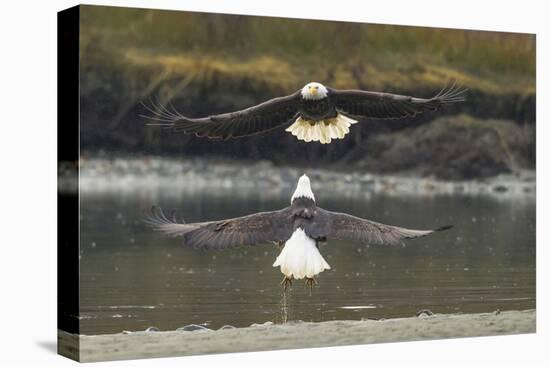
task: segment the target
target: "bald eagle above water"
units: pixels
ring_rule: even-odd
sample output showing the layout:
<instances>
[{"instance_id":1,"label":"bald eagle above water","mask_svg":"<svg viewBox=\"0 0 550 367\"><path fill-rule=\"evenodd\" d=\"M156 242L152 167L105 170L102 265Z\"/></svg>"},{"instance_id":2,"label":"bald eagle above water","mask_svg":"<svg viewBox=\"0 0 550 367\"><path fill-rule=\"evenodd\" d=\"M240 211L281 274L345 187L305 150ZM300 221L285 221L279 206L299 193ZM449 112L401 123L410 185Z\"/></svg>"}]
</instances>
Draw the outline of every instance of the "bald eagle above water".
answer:
<instances>
[{"instance_id":1,"label":"bald eagle above water","mask_svg":"<svg viewBox=\"0 0 550 367\"><path fill-rule=\"evenodd\" d=\"M144 117L159 121L149 125L159 125L167 127L176 132L182 132L212 139L228 139L248 136L287 126L286 130L300 140L306 142L318 142L328 144L334 139L343 139L350 130L350 126L362 118L383 119L396 119L415 116L423 112L434 111L447 104L464 101L464 94L468 89L457 88L455 83L442 89L438 94L430 98L420 98L389 93L359 90L339 90L330 88L316 82L311 82L292 94L272 99L255 106L243 110L199 118L191 118L162 106L151 107L144 105L153 115Z\"/></svg>"},{"instance_id":2,"label":"bald eagle above water","mask_svg":"<svg viewBox=\"0 0 550 367\"><path fill-rule=\"evenodd\" d=\"M291 205L281 210L257 213L237 218L195 223L178 223L174 218L168 219L159 207L152 208L145 221L156 230L170 236L181 238L185 246L196 248L219 249L242 246L273 243L284 246L273 264L274 268L278 266L284 275L282 284L285 289L291 284L293 279L305 279L306 283L311 289L316 282L315 276L331 267L319 252L319 243L333 239L351 241L366 244L395 245L401 244L403 240L426 236L437 231L446 230L452 226L446 226L433 230L417 230L383 224L343 213L332 212L318 207L307 176L303 175L299 180L295 191L290 200Z\"/></svg>"}]
</instances>

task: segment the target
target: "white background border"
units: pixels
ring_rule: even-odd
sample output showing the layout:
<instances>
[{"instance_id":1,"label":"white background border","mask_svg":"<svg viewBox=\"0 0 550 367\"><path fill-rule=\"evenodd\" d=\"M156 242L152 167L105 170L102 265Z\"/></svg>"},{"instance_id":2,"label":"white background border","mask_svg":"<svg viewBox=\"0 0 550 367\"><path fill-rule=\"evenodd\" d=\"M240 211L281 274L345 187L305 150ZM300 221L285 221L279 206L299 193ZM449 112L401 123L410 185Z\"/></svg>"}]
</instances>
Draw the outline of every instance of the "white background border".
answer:
<instances>
[{"instance_id":1,"label":"white background border","mask_svg":"<svg viewBox=\"0 0 550 367\"><path fill-rule=\"evenodd\" d=\"M56 12L76 4L72 1L20 1L4 2L0 17L1 102L0 127L2 208L0 212L2 226L0 267L1 323L0 364L5 366L18 365L66 366L74 363L55 354L56 332L56 94ZM550 345L548 335L548 270L542 264L548 264L548 232L543 232L548 219L548 198L543 187L548 181L547 147L541 143L549 138L548 110L540 101L548 101L549 29L544 1L425 1L419 0L363 1L339 0L335 1L277 0L266 1L240 0L160 1L90 1L95 4L189 10L382 23L537 33L537 159L537 268L538 272L537 295L537 335L477 338L284 351L247 353L120 362L99 363L103 366L179 366L183 365L226 366L311 365L322 366L365 365L447 366L494 365L502 366L543 365L548 362L548 353L544 353L543 345Z\"/></svg>"}]
</instances>

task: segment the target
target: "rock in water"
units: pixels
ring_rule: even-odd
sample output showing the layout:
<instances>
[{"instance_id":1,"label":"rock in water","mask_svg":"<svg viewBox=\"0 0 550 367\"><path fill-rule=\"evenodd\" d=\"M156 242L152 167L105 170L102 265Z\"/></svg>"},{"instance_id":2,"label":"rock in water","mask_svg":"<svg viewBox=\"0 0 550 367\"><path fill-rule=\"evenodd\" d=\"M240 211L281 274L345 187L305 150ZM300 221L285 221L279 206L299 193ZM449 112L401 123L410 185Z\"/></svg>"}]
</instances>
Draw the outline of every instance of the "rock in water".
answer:
<instances>
[{"instance_id":1,"label":"rock in water","mask_svg":"<svg viewBox=\"0 0 550 367\"><path fill-rule=\"evenodd\" d=\"M225 325L221 327L218 330L236 329L236 327L231 325Z\"/></svg>"},{"instance_id":2,"label":"rock in water","mask_svg":"<svg viewBox=\"0 0 550 367\"><path fill-rule=\"evenodd\" d=\"M251 327L264 326L268 326L273 325L273 322L269 321L259 324L260 323L254 323L250 325Z\"/></svg>"},{"instance_id":3,"label":"rock in water","mask_svg":"<svg viewBox=\"0 0 550 367\"><path fill-rule=\"evenodd\" d=\"M418 311L416 314L417 317L424 317L433 316L433 312L431 310L427 309L425 309Z\"/></svg>"},{"instance_id":4,"label":"rock in water","mask_svg":"<svg viewBox=\"0 0 550 367\"><path fill-rule=\"evenodd\" d=\"M210 331L212 330L201 325L193 324L188 324L190 325L186 325L175 330L180 331Z\"/></svg>"}]
</instances>

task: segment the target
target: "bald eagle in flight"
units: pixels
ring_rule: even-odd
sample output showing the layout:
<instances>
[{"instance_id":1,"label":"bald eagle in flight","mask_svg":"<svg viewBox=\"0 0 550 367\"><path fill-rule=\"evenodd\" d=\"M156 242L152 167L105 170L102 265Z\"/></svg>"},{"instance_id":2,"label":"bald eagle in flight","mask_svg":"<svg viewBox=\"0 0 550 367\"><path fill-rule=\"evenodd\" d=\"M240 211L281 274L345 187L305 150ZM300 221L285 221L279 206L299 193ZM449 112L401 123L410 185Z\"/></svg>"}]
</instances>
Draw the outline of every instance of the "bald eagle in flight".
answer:
<instances>
[{"instance_id":1,"label":"bald eagle in flight","mask_svg":"<svg viewBox=\"0 0 550 367\"><path fill-rule=\"evenodd\" d=\"M218 249L267 243L275 243L284 246L273 264L274 268L278 266L285 277L281 283L285 289L292 284L293 279L305 279L306 284L311 289L316 281L314 276L331 267L319 252L319 243L332 239L352 241L367 244L394 245L401 244L402 240L426 236L434 232L452 228L448 225L434 230L424 230L410 229L379 223L347 214L328 211L318 207L307 176L303 175L299 180L295 191L291 198L291 205L281 210L257 213L237 218L197 223L178 223L174 218L168 219L159 207L153 206L145 221L156 230L172 237L181 237L185 246L196 248Z\"/></svg>"},{"instance_id":2,"label":"bald eagle in flight","mask_svg":"<svg viewBox=\"0 0 550 367\"><path fill-rule=\"evenodd\" d=\"M244 110L198 118L186 117L175 110L171 110L164 106L154 106L154 108L144 105L153 115L144 117L159 121L149 125L160 125L170 128L176 132L182 132L212 139L225 139L249 136L289 125L286 130L300 140L307 142L313 141L328 144L334 139L342 139L349 133L351 125L357 123L359 118L386 119L396 119L415 116L426 111L434 111L446 104L464 101L464 93L468 90L456 87L455 83L442 89L438 94L430 98L423 98L387 93L358 90L336 90L312 81L291 95L275 98Z\"/></svg>"}]
</instances>

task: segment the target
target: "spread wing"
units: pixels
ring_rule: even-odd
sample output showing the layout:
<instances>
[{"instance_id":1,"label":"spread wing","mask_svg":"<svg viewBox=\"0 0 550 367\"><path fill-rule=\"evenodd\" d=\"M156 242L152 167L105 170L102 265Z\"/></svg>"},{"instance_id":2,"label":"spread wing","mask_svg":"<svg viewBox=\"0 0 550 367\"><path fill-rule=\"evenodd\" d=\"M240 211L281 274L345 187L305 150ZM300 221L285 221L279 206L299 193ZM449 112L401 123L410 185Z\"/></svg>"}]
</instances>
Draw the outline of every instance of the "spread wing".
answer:
<instances>
[{"instance_id":1,"label":"spread wing","mask_svg":"<svg viewBox=\"0 0 550 367\"><path fill-rule=\"evenodd\" d=\"M169 219L165 216L161 209L154 206L144 221L156 230L173 237L182 237L184 245L196 248L219 249L273 242L285 241L291 236L293 228L292 219L292 212L289 207L278 211L263 212L241 217L218 221L195 223L178 223L175 218Z\"/></svg>"},{"instance_id":2,"label":"spread wing","mask_svg":"<svg viewBox=\"0 0 550 367\"><path fill-rule=\"evenodd\" d=\"M214 115L202 118L189 118L182 115L175 110L170 110L163 106L155 106L152 108L144 105L153 115L144 117L159 121L162 123L150 125L160 125L171 128L174 132L182 132L192 134L201 137L206 137L214 139L226 139L247 136L270 130L289 123L297 117L300 99L300 93L298 91L293 94L286 96L272 99L255 106L242 110L224 114Z\"/></svg>"},{"instance_id":3,"label":"spread wing","mask_svg":"<svg viewBox=\"0 0 550 367\"><path fill-rule=\"evenodd\" d=\"M185 223L178 223L174 212L170 215L170 219L165 215L161 208L157 206L153 206L148 213L147 212L143 221L155 230L172 237L177 237L182 236L192 230L199 228L200 226L208 224L210 222L192 223L189 224Z\"/></svg>"},{"instance_id":4,"label":"spread wing","mask_svg":"<svg viewBox=\"0 0 550 367\"><path fill-rule=\"evenodd\" d=\"M328 211L317 207L317 221L318 225L306 229L307 234L316 238L326 238L353 241L368 244L381 244L394 245L402 243L402 240L426 236L437 231L441 231L451 228L451 226L446 226L433 230L421 230L404 228L380 223L364 219L347 214Z\"/></svg>"},{"instance_id":5,"label":"spread wing","mask_svg":"<svg viewBox=\"0 0 550 367\"><path fill-rule=\"evenodd\" d=\"M438 94L431 98L420 98L409 96L388 93L358 90L339 90L329 89L329 93L337 109L345 114L363 117L381 119L395 119L407 117L412 117L418 114L429 111L434 111L446 104L461 102L465 100L466 88L459 88L454 84L449 87L443 88Z\"/></svg>"}]
</instances>

